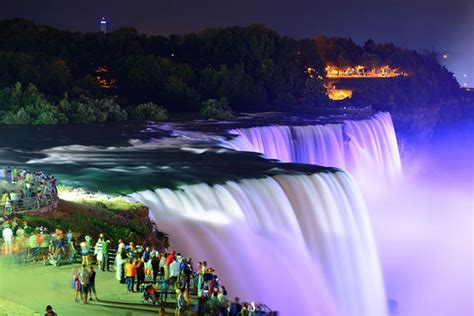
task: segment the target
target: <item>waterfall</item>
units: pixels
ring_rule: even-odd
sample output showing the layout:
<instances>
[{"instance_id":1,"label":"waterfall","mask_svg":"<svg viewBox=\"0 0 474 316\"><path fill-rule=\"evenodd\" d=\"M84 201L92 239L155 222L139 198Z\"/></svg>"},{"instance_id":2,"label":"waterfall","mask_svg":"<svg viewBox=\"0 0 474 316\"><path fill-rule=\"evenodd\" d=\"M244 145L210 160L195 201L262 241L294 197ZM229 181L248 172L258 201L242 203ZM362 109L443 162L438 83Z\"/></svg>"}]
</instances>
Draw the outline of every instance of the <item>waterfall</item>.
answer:
<instances>
[{"instance_id":1,"label":"waterfall","mask_svg":"<svg viewBox=\"0 0 474 316\"><path fill-rule=\"evenodd\" d=\"M343 168L350 171L357 178L363 177L375 172L379 175L393 177L401 173L401 163L393 124L389 113L378 113L369 119L361 120L348 120L335 124L296 126L271 126L231 129L228 133L237 136L232 139L224 142L224 146L237 150L263 153L266 157L286 162L304 163Z\"/></svg>"},{"instance_id":2,"label":"waterfall","mask_svg":"<svg viewBox=\"0 0 474 316\"><path fill-rule=\"evenodd\" d=\"M214 268L232 297L239 296L242 300L262 302L286 315L386 315L384 288L380 266L364 202L358 189L349 175L344 170L311 174L278 175L256 179L247 179L210 185L204 183L180 186L174 189L163 188L135 193L130 196L149 207L151 217L157 221L159 227L170 234L171 247L187 256L192 257L194 262L205 260Z\"/></svg>"}]
</instances>

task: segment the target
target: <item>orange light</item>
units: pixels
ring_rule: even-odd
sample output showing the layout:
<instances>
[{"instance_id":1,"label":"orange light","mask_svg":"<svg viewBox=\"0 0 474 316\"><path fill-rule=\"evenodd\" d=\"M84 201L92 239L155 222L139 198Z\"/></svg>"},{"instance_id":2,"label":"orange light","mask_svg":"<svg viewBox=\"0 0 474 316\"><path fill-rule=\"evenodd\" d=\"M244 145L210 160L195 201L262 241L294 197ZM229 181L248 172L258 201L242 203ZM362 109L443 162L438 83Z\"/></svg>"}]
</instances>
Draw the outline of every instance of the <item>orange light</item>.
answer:
<instances>
[{"instance_id":1,"label":"orange light","mask_svg":"<svg viewBox=\"0 0 474 316\"><path fill-rule=\"evenodd\" d=\"M352 90L342 89L331 89L326 92L329 99L334 100L343 100L349 98L353 97L352 96L353 91Z\"/></svg>"},{"instance_id":2,"label":"orange light","mask_svg":"<svg viewBox=\"0 0 474 316\"><path fill-rule=\"evenodd\" d=\"M374 78L388 77L407 76L407 73L399 70L398 68L392 68L388 65L383 66L378 68L374 68L368 69L364 66L360 65L357 65L353 67L348 67L343 69L336 66L328 65L325 69L327 78L361 78L365 77Z\"/></svg>"}]
</instances>

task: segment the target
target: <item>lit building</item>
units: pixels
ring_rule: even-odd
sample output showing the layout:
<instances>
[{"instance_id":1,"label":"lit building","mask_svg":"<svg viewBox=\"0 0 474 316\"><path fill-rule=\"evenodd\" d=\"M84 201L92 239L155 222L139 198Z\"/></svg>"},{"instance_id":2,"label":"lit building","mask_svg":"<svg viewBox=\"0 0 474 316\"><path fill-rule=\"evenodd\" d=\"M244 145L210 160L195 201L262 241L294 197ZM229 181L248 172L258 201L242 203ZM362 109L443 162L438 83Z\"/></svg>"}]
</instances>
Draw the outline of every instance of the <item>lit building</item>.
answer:
<instances>
[{"instance_id":1,"label":"lit building","mask_svg":"<svg viewBox=\"0 0 474 316\"><path fill-rule=\"evenodd\" d=\"M388 65L376 67L370 69L366 67L361 65L357 65L353 67L339 67L331 65L326 65L326 77L329 78L383 78L403 76L407 76L408 74L396 68L392 68Z\"/></svg>"},{"instance_id":2,"label":"lit building","mask_svg":"<svg viewBox=\"0 0 474 316\"><path fill-rule=\"evenodd\" d=\"M100 30L104 33L108 32L107 31L107 20L104 18L106 17L102 17L100 21Z\"/></svg>"},{"instance_id":3,"label":"lit building","mask_svg":"<svg viewBox=\"0 0 474 316\"><path fill-rule=\"evenodd\" d=\"M336 88L336 86L333 81L328 81L324 86L326 89L326 94L329 99L335 101L347 99L352 97L353 90L349 89L340 89Z\"/></svg>"},{"instance_id":4,"label":"lit building","mask_svg":"<svg viewBox=\"0 0 474 316\"><path fill-rule=\"evenodd\" d=\"M95 70L96 76L96 80L99 84L102 89L109 89L114 88L116 84L116 79L112 78L108 68L106 65L98 66Z\"/></svg>"}]
</instances>

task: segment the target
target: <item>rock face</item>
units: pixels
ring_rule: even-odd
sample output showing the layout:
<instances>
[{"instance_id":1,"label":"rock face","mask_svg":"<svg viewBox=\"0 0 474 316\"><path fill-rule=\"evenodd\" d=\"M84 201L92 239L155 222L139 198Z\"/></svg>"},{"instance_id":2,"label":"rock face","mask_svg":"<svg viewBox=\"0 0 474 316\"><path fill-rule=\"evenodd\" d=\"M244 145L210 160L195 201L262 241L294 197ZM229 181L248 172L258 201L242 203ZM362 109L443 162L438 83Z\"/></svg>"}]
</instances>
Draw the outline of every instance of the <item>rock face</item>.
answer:
<instances>
[{"instance_id":1,"label":"rock face","mask_svg":"<svg viewBox=\"0 0 474 316\"><path fill-rule=\"evenodd\" d=\"M399 136L403 138L409 137L408 138L418 141L423 141L430 138L434 129L438 122L440 113L440 106L434 106L430 108L423 107L413 108L408 110L398 111L392 111L391 113L395 128Z\"/></svg>"}]
</instances>

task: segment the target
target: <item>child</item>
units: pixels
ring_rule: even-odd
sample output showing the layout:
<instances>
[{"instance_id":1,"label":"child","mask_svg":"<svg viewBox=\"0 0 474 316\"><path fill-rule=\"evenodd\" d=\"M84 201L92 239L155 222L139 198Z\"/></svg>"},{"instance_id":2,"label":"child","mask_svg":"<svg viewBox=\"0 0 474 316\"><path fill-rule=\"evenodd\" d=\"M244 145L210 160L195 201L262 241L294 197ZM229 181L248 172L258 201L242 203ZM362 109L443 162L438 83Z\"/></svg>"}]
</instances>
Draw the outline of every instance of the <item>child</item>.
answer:
<instances>
[{"instance_id":1,"label":"child","mask_svg":"<svg viewBox=\"0 0 474 316\"><path fill-rule=\"evenodd\" d=\"M80 283L78 271L75 271L73 274L74 288L76 292L75 301L76 303L79 302L79 298L81 297L81 285Z\"/></svg>"},{"instance_id":2,"label":"child","mask_svg":"<svg viewBox=\"0 0 474 316\"><path fill-rule=\"evenodd\" d=\"M90 299L88 300L94 300L92 299L92 295L93 293L97 302L98 300L95 287L95 282L96 272L95 272L93 267L91 266L90 265L89 272L89 281Z\"/></svg>"}]
</instances>

